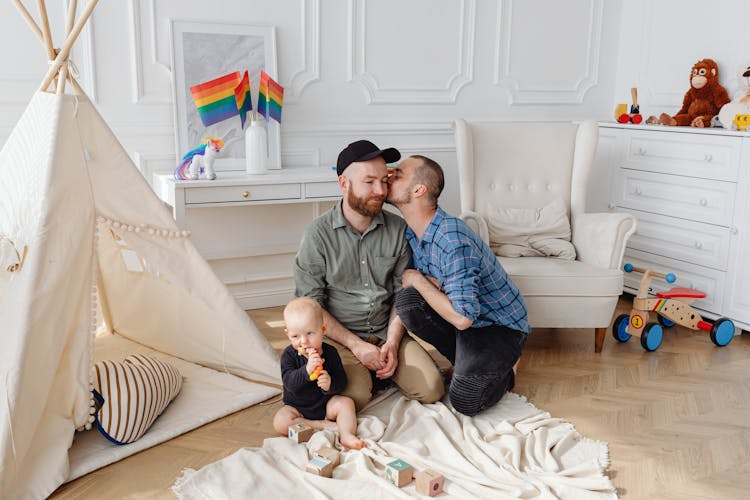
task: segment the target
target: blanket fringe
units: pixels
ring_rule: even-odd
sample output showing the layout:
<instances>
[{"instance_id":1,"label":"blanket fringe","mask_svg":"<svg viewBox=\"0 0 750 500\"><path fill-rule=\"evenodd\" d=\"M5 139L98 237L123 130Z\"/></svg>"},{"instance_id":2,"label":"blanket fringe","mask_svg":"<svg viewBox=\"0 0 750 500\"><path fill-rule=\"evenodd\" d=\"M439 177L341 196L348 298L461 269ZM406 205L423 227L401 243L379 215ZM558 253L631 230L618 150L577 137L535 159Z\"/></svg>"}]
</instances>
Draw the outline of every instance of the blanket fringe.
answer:
<instances>
[{"instance_id":1,"label":"blanket fringe","mask_svg":"<svg viewBox=\"0 0 750 500\"><path fill-rule=\"evenodd\" d=\"M177 477L171 488L172 490L178 498L181 498L180 490L189 480L196 472L196 470L191 468L184 468L181 472L181 476Z\"/></svg>"}]
</instances>

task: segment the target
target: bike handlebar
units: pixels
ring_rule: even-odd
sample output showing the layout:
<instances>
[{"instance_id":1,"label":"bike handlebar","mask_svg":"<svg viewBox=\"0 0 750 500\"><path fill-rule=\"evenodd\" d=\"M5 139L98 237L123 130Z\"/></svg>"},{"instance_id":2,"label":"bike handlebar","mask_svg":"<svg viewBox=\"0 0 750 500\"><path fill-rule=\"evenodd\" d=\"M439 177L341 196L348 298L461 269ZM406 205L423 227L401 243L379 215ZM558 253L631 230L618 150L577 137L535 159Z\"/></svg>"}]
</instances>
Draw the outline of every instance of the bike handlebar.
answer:
<instances>
[{"instance_id":1,"label":"bike handlebar","mask_svg":"<svg viewBox=\"0 0 750 500\"><path fill-rule=\"evenodd\" d=\"M624 271L629 273L634 271L636 272L645 273L649 270L651 275L660 278L664 279L667 283L674 283L676 280L676 275L672 273L665 274L656 272L652 270L634 266L630 263L626 263L623 267Z\"/></svg>"}]
</instances>

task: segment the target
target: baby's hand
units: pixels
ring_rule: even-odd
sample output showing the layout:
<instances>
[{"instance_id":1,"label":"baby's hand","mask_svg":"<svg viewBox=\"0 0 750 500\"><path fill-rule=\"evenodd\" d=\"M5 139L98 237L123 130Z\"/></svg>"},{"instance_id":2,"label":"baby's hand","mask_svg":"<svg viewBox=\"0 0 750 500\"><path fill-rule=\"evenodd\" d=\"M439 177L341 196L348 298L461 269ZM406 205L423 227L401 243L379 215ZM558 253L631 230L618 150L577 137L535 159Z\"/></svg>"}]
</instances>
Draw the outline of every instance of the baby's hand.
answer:
<instances>
[{"instance_id":1,"label":"baby's hand","mask_svg":"<svg viewBox=\"0 0 750 500\"><path fill-rule=\"evenodd\" d=\"M327 392L330 388L331 380L330 376L326 370L322 370L318 377L317 382L318 387Z\"/></svg>"},{"instance_id":2,"label":"baby's hand","mask_svg":"<svg viewBox=\"0 0 750 500\"><path fill-rule=\"evenodd\" d=\"M313 350L311 350L307 353L308 359L306 366L306 370L308 375L312 373L316 367L323 364L323 360L318 352Z\"/></svg>"}]
</instances>

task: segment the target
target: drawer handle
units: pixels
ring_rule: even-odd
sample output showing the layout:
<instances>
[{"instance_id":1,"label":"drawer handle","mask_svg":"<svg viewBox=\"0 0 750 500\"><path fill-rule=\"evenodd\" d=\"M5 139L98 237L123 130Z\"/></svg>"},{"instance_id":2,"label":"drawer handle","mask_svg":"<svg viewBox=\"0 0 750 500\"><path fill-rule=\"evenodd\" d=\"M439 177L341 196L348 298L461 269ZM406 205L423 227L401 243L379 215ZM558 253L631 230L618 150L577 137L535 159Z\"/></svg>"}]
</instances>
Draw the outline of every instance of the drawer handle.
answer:
<instances>
[{"instance_id":1,"label":"drawer handle","mask_svg":"<svg viewBox=\"0 0 750 500\"><path fill-rule=\"evenodd\" d=\"M642 147L641 146L638 150L638 155L643 156L647 155L646 154L646 149Z\"/></svg>"},{"instance_id":2,"label":"drawer handle","mask_svg":"<svg viewBox=\"0 0 750 500\"><path fill-rule=\"evenodd\" d=\"M706 200L708 199L702 198L699 202L700 205L705 207L706 206L707 206L708 201Z\"/></svg>"},{"instance_id":3,"label":"drawer handle","mask_svg":"<svg viewBox=\"0 0 750 500\"><path fill-rule=\"evenodd\" d=\"M250 192L246 191L243 191L241 194L242 198L246 199L250 197Z\"/></svg>"},{"instance_id":4,"label":"drawer handle","mask_svg":"<svg viewBox=\"0 0 750 500\"><path fill-rule=\"evenodd\" d=\"M710 163L712 160L712 155L710 154L706 154L704 157L705 161Z\"/></svg>"},{"instance_id":5,"label":"drawer handle","mask_svg":"<svg viewBox=\"0 0 750 500\"><path fill-rule=\"evenodd\" d=\"M615 208L615 205L613 203L609 203L608 206L609 209L611 210Z\"/></svg>"},{"instance_id":6,"label":"drawer handle","mask_svg":"<svg viewBox=\"0 0 750 500\"><path fill-rule=\"evenodd\" d=\"M738 229L737 226L732 226L730 229L730 233L736 235L738 233Z\"/></svg>"},{"instance_id":7,"label":"drawer handle","mask_svg":"<svg viewBox=\"0 0 750 500\"><path fill-rule=\"evenodd\" d=\"M694 243L694 247L697 249L701 249L702 247L702 243L699 241L695 241Z\"/></svg>"},{"instance_id":8,"label":"drawer handle","mask_svg":"<svg viewBox=\"0 0 750 500\"><path fill-rule=\"evenodd\" d=\"M635 195L640 196L642 193L641 189L639 188L635 188L634 193Z\"/></svg>"}]
</instances>

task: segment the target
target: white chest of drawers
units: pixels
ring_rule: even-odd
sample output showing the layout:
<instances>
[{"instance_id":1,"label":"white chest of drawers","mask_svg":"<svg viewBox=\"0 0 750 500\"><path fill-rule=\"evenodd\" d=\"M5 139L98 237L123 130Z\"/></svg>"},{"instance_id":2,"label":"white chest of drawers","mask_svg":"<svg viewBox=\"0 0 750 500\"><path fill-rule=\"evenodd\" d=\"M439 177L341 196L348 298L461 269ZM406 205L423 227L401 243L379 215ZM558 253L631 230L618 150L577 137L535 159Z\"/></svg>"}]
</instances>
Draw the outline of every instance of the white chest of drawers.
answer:
<instances>
[{"instance_id":1,"label":"white chest of drawers","mask_svg":"<svg viewBox=\"0 0 750 500\"><path fill-rule=\"evenodd\" d=\"M636 126L602 123L600 127L600 146L595 164L598 182L605 185L592 186L592 190L602 189L609 193L607 210L630 212L638 218L638 229L629 241L624 261L663 272L674 272L678 278L674 286L655 280L652 285L655 291L677 286L699 289L709 294L694 305L709 317L729 316L741 328L750 330L750 265L746 265L750 249L750 135L717 129L702 130L685 127ZM640 275L625 274L624 290L632 293L637 290Z\"/></svg>"},{"instance_id":2,"label":"white chest of drawers","mask_svg":"<svg viewBox=\"0 0 750 500\"><path fill-rule=\"evenodd\" d=\"M191 240L244 309L283 305L293 296L293 262L305 225L342 197L336 174L329 168L315 168L291 168L272 171L263 175L248 175L243 172L218 172L217 180L177 181L169 175L155 175L153 184L158 196L171 207L178 226L192 231Z\"/></svg>"}]
</instances>

